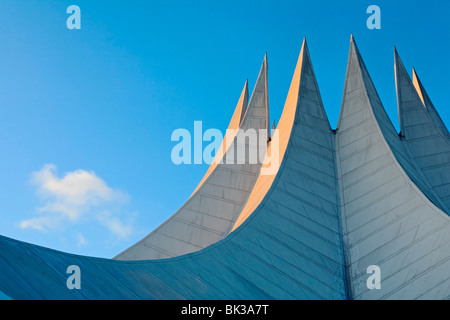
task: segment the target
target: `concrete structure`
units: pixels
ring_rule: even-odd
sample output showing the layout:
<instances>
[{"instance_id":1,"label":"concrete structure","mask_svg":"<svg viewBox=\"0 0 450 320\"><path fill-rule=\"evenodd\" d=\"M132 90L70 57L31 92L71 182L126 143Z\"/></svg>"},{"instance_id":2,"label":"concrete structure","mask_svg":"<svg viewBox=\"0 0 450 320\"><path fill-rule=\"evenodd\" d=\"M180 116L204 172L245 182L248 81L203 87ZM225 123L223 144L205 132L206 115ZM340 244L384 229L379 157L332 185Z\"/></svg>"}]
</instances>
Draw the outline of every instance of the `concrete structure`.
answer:
<instances>
[{"instance_id":1,"label":"concrete structure","mask_svg":"<svg viewBox=\"0 0 450 320\"><path fill-rule=\"evenodd\" d=\"M306 42L302 46L282 115L270 142L266 157L277 151L273 146L278 145L279 167L273 175L258 175L248 197L228 222L229 230L224 233L222 239L198 251L167 259L136 261L123 261L93 258L68 254L0 237L0 296L13 298L80 299L373 299L450 299L450 220L445 189L447 176L440 169L448 165L444 127L438 123L426 101L423 88L414 86L395 52L396 78L401 128L401 135L397 133L384 109L354 40L352 36L350 46L342 105L337 130L331 128L322 103ZM78 265L82 271L82 289L68 291L66 268L70 265ZM376 265L381 271L381 288L370 290L367 284L367 270ZM217 168L213 168L196 191L203 188ZM129 260L146 254L146 247L141 248ZM257 84L254 92L264 91ZM427 141L425 147L418 142Z\"/></svg>"}]
</instances>

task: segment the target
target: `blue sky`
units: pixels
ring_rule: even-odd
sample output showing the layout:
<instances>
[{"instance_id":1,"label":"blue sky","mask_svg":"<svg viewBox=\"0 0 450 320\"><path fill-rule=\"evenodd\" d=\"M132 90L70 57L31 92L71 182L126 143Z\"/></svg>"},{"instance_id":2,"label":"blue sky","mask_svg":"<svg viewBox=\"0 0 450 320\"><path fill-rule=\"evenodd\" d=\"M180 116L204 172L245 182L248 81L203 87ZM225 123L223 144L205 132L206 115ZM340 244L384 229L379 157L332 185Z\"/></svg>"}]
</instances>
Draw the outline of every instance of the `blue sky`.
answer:
<instances>
[{"instance_id":1,"label":"blue sky","mask_svg":"<svg viewBox=\"0 0 450 320\"><path fill-rule=\"evenodd\" d=\"M279 120L303 38L306 36L323 101L332 126L336 127L342 96L350 36L353 33L385 108L398 129L394 73L393 49L395 45L407 69L414 67L445 123L450 126L449 91L450 86L450 25L448 21L450 1L261 1L65 1L1 0L0 8L0 234L17 239L74 253L104 257L112 257L150 232L180 207L193 191L207 169L207 165L174 165L171 160L171 150L176 143L169 139L176 128L193 129L194 121L203 121L203 130L210 128L226 129L246 79L253 89L265 52L268 52L270 110L272 119ZM66 8L72 3L81 7L81 30L68 30ZM381 8L381 30L368 30L366 8L373 3Z\"/></svg>"}]
</instances>

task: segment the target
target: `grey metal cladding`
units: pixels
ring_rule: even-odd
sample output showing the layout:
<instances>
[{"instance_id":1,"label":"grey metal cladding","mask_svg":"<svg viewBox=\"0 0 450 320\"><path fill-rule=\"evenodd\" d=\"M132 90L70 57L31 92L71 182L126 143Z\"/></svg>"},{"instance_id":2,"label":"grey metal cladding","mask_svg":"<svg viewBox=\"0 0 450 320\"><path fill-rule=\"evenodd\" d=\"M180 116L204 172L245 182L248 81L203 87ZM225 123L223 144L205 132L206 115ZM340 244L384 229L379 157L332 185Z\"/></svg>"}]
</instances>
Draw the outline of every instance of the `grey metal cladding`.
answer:
<instances>
[{"instance_id":1,"label":"grey metal cladding","mask_svg":"<svg viewBox=\"0 0 450 320\"><path fill-rule=\"evenodd\" d=\"M431 116L430 109L427 111L407 72L396 50L394 49L395 57L396 82L398 106L400 121L400 128L405 144L414 160L418 165L441 202L439 205L444 212L450 213L450 161L442 161L442 158L450 158L450 141L443 131L438 122Z\"/></svg>"},{"instance_id":2,"label":"grey metal cladding","mask_svg":"<svg viewBox=\"0 0 450 320\"><path fill-rule=\"evenodd\" d=\"M342 193L343 203L342 210L345 232L344 237L347 253L347 267L350 279L352 299L418 299L429 295L435 298L448 298L448 288L441 286L442 283L448 283L450 275L450 224L449 217L429 200L434 193L425 187L424 178L412 159L408 163L408 156L385 112L353 39L351 45L342 107L337 134L338 152L340 152L339 145L358 144L358 139L370 135L370 145L359 144L351 156L340 157L340 167L348 167L341 176L343 188ZM371 265L378 265L382 271L382 290L369 290L365 282L367 275L367 267ZM365 120L355 125L351 116L357 112L364 113L360 117ZM358 169L358 179L353 178L351 183L346 182L353 169ZM352 135L344 134L351 129ZM419 180L421 187L416 186Z\"/></svg>"}]
</instances>

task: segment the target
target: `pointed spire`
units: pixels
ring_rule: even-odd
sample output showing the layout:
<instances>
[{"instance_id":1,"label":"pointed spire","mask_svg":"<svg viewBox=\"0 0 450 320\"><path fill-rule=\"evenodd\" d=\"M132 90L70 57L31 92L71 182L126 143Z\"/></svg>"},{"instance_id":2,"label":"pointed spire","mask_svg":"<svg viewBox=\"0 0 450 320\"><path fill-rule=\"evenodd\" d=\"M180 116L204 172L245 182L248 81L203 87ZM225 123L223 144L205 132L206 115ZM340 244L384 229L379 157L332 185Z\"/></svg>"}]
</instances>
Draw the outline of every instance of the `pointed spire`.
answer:
<instances>
[{"instance_id":1,"label":"pointed spire","mask_svg":"<svg viewBox=\"0 0 450 320\"><path fill-rule=\"evenodd\" d=\"M270 138L270 123L269 106L268 87L268 64L267 51L266 51L264 59L265 73L264 89L265 93L265 102L264 100L266 115L265 113L266 119L267 139L268 142Z\"/></svg>"},{"instance_id":2,"label":"pointed spire","mask_svg":"<svg viewBox=\"0 0 450 320\"><path fill-rule=\"evenodd\" d=\"M232 143L235 135L235 131L239 129L244 114L247 107L249 94L248 89L248 80L246 80L245 84L232 117L229 124L224 138L219 149L219 152L217 152L213 161L210 165L206 173L191 195L191 197L197 192L209 177L214 170L221 161L225 156L228 149Z\"/></svg>"},{"instance_id":3,"label":"pointed spire","mask_svg":"<svg viewBox=\"0 0 450 320\"><path fill-rule=\"evenodd\" d=\"M308 48L306 37L303 40L302 48L298 59L297 64L288 94L282 116L278 124L278 128L283 123L282 119L288 108L295 108L298 115L299 110L298 106L302 101L301 96L306 97L309 101L313 102L312 104L304 103L301 108L301 112L308 115L314 115L324 121L323 122L324 128L331 128L328 121L323 105L313 68ZM303 82L305 90L301 90L300 85Z\"/></svg>"},{"instance_id":4,"label":"pointed spire","mask_svg":"<svg viewBox=\"0 0 450 320\"><path fill-rule=\"evenodd\" d=\"M275 130L276 126L275 128L275 120L273 120L273 123L270 134L269 141L271 141L273 137Z\"/></svg>"},{"instance_id":5,"label":"pointed spire","mask_svg":"<svg viewBox=\"0 0 450 320\"><path fill-rule=\"evenodd\" d=\"M415 69L413 67L413 84L427 111L441 132L446 136L450 138L450 134L445 124L442 120L439 114L435 108L423 86L417 74Z\"/></svg>"},{"instance_id":6,"label":"pointed spire","mask_svg":"<svg viewBox=\"0 0 450 320\"><path fill-rule=\"evenodd\" d=\"M343 119L347 117L347 116L367 108L371 108L376 117L377 124L383 126L383 130L387 130L397 136L397 132L386 112L382 104L376 89L360 53L354 37L352 34L350 41L350 45L349 52L342 104L337 128L341 130ZM351 101L362 95L367 95L367 103L356 103ZM348 127L352 124L347 123Z\"/></svg>"},{"instance_id":7,"label":"pointed spire","mask_svg":"<svg viewBox=\"0 0 450 320\"><path fill-rule=\"evenodd\" d=\"M248 90L248 79L245 83L239 99L232 117L229 124L228 129L231 129L236 130L240 127L242 120L242 119L247 108L248 102L249 93Z\"/></svg>"},{"instance_id":8,"label":"pointed spire","mask_svg":"<svg viewBox=\"0 0 450 320\"><path fill-rule=\"evenodd\" d=\"M301 84L305 83L304 84L305 90L300 89L299 98L304 97L314 103L301 103L304 101L299 101L300 106L300 110L297 112L302 112L304 115L313 116L320 120L321 126L323 130L331 129L323 104L313 67L307 43L306 37L304 37L304 47L302 67L301 78Z\"/></svg>"},{"instance_id":9,"label":"pointed spire","mask_svg":"<svg viewBox=\"0 0 450 320\"><path fill-rule=\"evenodd\" d=\"M414 68L413 69L413 84L421 100L424 105L424 107L427 107L426 104L424 97L424 91L421 83Z\"/></svg>"},{"instance_id":10,"label":"pointed spire","mask_svg":"<svg viewBox=\"0 0 450 320\"><path fill-rule=\"evenodd\" d=\"M239 121L239 126L241 125L242 121L244 118L245 111L247 111L248 101L248 95L249 97L248 90L248 79L245 80L244 88L242 91L241 95L241 99L243 94L244 95L243 100L241 115Z\"/></svg>"},{"instance_id":11,"label":"pointed spire","mask_svg":"<svg viewBox=\"0 0 450 320\"><path fill-rule=\"evenodd\" d=\"M270 124L269 119L268 77L268 72L267 53L266 53L252 94L249 102L242 119L241 125L241 129L245 130L249 128L252 128L256 130L263 129L267 129L267 137L269 137ZM260 121L259 125L255 125L255 121Z\"/></svg>"},{"instance_id":12,"label":"pointed spire","mask_svg":"<svg viewBox=\"0 0 450 320\"><path fill-rule=\"evenodd\" d=\"M395 68L395 76L397 95L400 131L403 136L411 134L416 135L417 133L413 132L417 127L412 127L409 129L408 127L418 123L423 123L429 116L426 110L423 106L423 103L418 94L407 72L395 47L394 46Z\"/></svg>"},{"instance_id":13,"label":"pointed spire","mask_svg":"<svg viewBox=\"0 0 450 320\"><path fill-rule=\"evenodd\" d=\"M350 42L348 58L344 86L344 90L341 108L340 113L338 120L337 129L341 129L343 120L347 114L351 114L357 110L347 110L351 108L353 109L357 107L360 108L360 105L351 106L346 103L346 100L353 97L352 93L357 92L353 95L360 95L364 87L362 76L359 52L354 38L352 33L350 37Z\"/></svg>"},{"instance_id":14,"label":"pointed spire","mask_svg":"<svg viewBox=\"0 0 450 320\"><path fill-rule=\"evenodd\" d=\"M401 132L407 144L409 152L416 159L421 159L416 163L426 178L433 190L437 195L433 201L440 209L447 212L450 205L450 173L450 163L443 163L441 159L446 159L450 158L450 141L442 132L444 128L440 128L436 120L432 118L430 110L424 107L423 101L426 100L425 95L421 95L424 99L422 100L408 75L404 66L396 50L394 50L395 60L397 95L400 123ZM437 113L434 116L439 117ZM426 154L426 158L422 157ZM418 77L417 82L419 85Z\"/></svg>"},{"instance_id":15,"label":"pointed spire","mask_svg":"<svg viewBox=\"0 0 450 320\"><path fill-rule=\"evenodd\" d=\"M306 140L317 135L319 131L322 135L325 130L329 130L331 138L331 128L323 106L305 38L304 38L301 50L288 93L282 114L277 126L277 130L273 136L264 163L269 163L273 164L274 158L278 164L275 172L271 172L271 174L263 173L264 167L261 169L261 173L258 178L245 206L230 232L234 230L244 222L261 202L271 186L276 176L280 174L279 170L290 141L293 139L292 132L297 129L301 137ZM297 128L303 127L309 134L304 135L304 131ZM278 149L272 149L272 145L276 145ZM331 150L332 146L327 146L326 150ZM330 142L326 138L323 143ZM272 127L275 128L275 121ZM278 151L277 155L274 154Z\"/></svg>"}]
</instances>

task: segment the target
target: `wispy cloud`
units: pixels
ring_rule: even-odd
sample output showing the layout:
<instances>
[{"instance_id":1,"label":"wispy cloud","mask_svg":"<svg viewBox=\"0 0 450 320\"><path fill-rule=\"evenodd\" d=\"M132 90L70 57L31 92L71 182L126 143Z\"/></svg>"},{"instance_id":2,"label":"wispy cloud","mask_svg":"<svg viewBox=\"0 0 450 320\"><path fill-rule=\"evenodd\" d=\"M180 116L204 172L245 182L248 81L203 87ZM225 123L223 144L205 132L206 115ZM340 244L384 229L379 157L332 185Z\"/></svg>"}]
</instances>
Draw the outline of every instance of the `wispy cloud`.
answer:
<instances>
[{"instance_id":1,"label":"wispy cloud","mask_svg":"<svg viewBox=\"0 0 450 320\"><path fill-rule=\"evenodd\" d=\"M40 170L31 174L31 182L37 189L37 193L39 197L43 202L43 206L36 208L38 216L30 219L24 220L19 223L19 227L23 229L29 228L42 231L46 231L54 229L62 228L68 224L74 224L83 219L89 219L98 221L110 231L120 238L127 238L132 232L132 225L122 222L119 217L121 206L128 202L129 196L124 192L111 188L99 177L93 171L77 170L66 173L62 178L58 177L56 165L51 164L47 164ZM84 238L78 237L78 243L84 245L87 243Z\"/></svg>"},{"instance_id":2,"label":"wispy cloud","mask_svg":"<svg viewBox=\"0 0 450 320\"><path fill-rule=\"evenodd\" d=\"M49 229L54 229L58 227L60 225L61 217L55 216L42 216L40 217L33 218L26 220L22 220L19 224L20 228L25 229L29 228L46 232Z\"/></svg>"},{"instance_id":3,"label":"wispy cloud","mask_svg":"<svg viewBox=\"0 0 450 320\"><path fill-rule=\"evenodd\" d=\"M98 217L98 219L102 225L104 225L108 230L119 238L124 239L128 238L132 233L132 226L131 224L127 224L123 222L118 218L113 216L110 214L103 214Z\"/></svg>"},{"instance_id":4,"label":"wispy cloud","mask_svg":"<svg viewBox=\"0 0 450 320\"><path fill-rule=\"evenodd\" d=\"M77 247L80 248L87 245L88 243L88 242L85 238L80 232L78 235L77 233Z\"/></svg>"}]
</instances>

